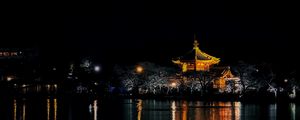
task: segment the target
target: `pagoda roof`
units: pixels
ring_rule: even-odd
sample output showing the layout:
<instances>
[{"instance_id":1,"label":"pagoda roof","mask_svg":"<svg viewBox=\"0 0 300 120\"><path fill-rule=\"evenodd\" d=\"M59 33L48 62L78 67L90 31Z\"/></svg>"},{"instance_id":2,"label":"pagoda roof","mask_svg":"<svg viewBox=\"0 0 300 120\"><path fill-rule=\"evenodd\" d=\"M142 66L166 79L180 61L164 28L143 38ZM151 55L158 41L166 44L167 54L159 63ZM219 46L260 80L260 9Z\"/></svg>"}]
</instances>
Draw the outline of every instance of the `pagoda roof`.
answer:
<instances>
[{"instance_id":1,"label":"pagoda roof","mask_svg":"<svg viewBox=\"0 0 300 120\"><path fill-rule=\"evenodd\" d=\"M223 66L221 67L214 67L209 70L209 72L214 74L215 77L220 77L228 75L232 75L231 71L229 66Z\"/></svg>"},{"instance_id":2,"label":"pagoda roof","mask_svg":"<svg viewBox=\"0 0 300 120\"><path fill-rule=\"evenodd\" d=\"M206 53L200 50L198 46L198 42L195 40L194 44L194 48L190 51L184 55L177 58L177 60L179 59L181 61L194 61L196 59L202 61L210 61L212 60L216 62L214 63L218 63L220 61L219 58L217 58Z\"/></svg>"},{"instance_id":3,"label":"pagoda roof","mask_svg":"<svg viewBox=\"0 0 300 120\"><path fill-rule=\"evenodd\" d=\"M200 50L197 50L193 49L193 50L182 56L178 57L178 59L183 60L195 60L195 56L197 56L197 60L210 60L216 58L212 56L205 53ZM218 59L217 57L216 59Z\"/></svg>"}]
</instances>

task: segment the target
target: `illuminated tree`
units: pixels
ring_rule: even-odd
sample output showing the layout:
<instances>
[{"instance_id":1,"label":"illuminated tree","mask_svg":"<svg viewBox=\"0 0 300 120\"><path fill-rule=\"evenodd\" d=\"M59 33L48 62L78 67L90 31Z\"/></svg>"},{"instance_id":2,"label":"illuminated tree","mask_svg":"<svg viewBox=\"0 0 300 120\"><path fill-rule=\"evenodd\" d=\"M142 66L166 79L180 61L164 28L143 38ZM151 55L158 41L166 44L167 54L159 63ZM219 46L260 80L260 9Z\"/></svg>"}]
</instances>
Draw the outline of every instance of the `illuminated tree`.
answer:
<instances>
[{"instance_id":1,"label":"illuminated tree","mask_svg":"<svg viewBox=\"0 0 300 120\"><path fill-rule=\"evenodd\" d=\"M138 78L134 71L135 70L131 70L134 68L128 67L122 67L118 65L117 64L114 68L114 72L117 77L116 79L122 80L121 81L121 86L125 88L126 90L126 91L130 92L132 91L134 86L136 85L136 80L137 82Z\"/></svg>"},{"instance_id":2,"label":"illuminated tree","mask_svg":"<svg viewBox=\"0 0 300 120\"><path fill-rule=\"evenodd\" d=\"M92 64L91 60L87 59L83 59L80 64L80 69L81 67L83 71L88 73L92 73L91 72L93 68L92 69Z\"/></svg>"},{"instance_id":3,"label":"illuminated tree","mask_svg":"<svg viewBox=\"0 0 300 120\"><path fill-rule=\"evenodd\" d=\"M280 74L279 80L281 84L280 85L279 92L281 92L281 94L284 94L289 96L289 98L293 98L292 99L296 97L296 91L297 93L300 89L300 81L296 79L296 70L290 70L290 71Z\"/></svg>"},{"instance_id":4,"label":"illuminated tree","mask_svg":"<svg viewBox=\"0 0 300 120\"><path fill-rule=\"evenodd\" d=\"M170 86L169 78L172 72L171 73L172 70L168 68L159 66L155 64L148 62L141 62L143 63L138 63L138 65L124 67L116 66L114 70L118 77L121 81L122 86L129 92L149 93L154 94L161 93L163 88L167 88L170 89L171 85ZM140 70L136 69L139 68Z\"/></svg>"},{"instance_id":5,"label":"illuminated tree","mask_svg":"<svg viewBox=\"0 0 300 120\"><path fill-rule=\"evenodd\" d=\"M274 81L276 77L276 75L273 71L270 65L265 63L258 65L256 71L256 75L257 73L256 79L258 79L260 81L258 85L257 86L259 90L263 88L267 88L267 90L265 91L267 91L274 94L274 97L278 96L277 95L277 90L276 85Z\"/></svg>"},{"instance_id":6,"label":"illuminated tree","mask_svg":"<svg viewBox=\"0 0 300 120\"><path fill-rule=\"evenodd\" d=\"M254 76L258 71L255 67L255 65L249 64L242 61L239 61L238 65L233 67L233 70L235 73L240 79L240 86L242 94L243 94L248 91L251 90L257 90L257 85L258 85L260 81Z\"/></svg>"}]
</instances>

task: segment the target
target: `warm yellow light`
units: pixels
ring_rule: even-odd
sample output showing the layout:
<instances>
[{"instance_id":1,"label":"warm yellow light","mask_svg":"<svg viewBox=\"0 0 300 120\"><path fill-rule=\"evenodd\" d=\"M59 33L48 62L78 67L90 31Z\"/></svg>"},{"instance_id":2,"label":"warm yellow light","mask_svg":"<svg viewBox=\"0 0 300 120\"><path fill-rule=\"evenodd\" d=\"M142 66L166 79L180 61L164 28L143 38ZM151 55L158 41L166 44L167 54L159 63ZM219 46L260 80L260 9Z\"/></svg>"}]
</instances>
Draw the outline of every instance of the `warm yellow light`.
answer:
<instances>
[{"instance_id":1,"label":"warm yellow light","mask_svg":"<svg viewBox=\"0 0 300 120\"><path fill-rule=\"evenodd\" d=\"M172 60L173 63L177 64L181 67L182 71L183 72L194 71L196 66L196 71L205 71L209 70L210 66L216 64L218 64L220 61L220 59L213 56L209 55L204 52L201 51L198 46L199 44L196 39L194 42L194 48L193 48L195 51L195 59L186 59ZM207 59L201 59L199 58L204 58L203 57ZM197 62L196 63L196 64L193 63Z\"/></svg>"},{"instance_id":2,"label":"warm yellow light","mask_svg":"<svg viewBox=\"0 0 300 120\"><path fill-rule=\"evenodd\" d=\"M7 81L9 81L13 80L13 77L8 76L7 79Z\"/></svg>"},{"instance_id":3,"label":"warm yellow light","mask_svg":"<svg viewBox=\"0 0 300 120\"><path fill-rule=\"evenodd\" d=\"M47 120L50 120L50 99L47 99Z\"/></svg>"},{"instance_id":4,"label":"warm yellow light","mask_svg":"<svg viewBox=\"0 0 300 120\"><path fill-rule=\"evenodd\" d=\"M14 114L13 117L14 115L14 120L17 120L17 103L15 98L14 101L14 107L13 105L14 109Z\"/></svg>"},{"instance_id":5,"label":"warm yellow light","mask_svg":"<svg viewBox=\"0 0 300 120\"><path fill-rule=\"evenodd\" d=\"M54 120L57 120L57 99L54 99Z\"/></svg>"},{"instance_id":6,"label":"warm yellow light","mask_svg":"<svg viewBox=\"0 0 300 120\"><path fill-rule=\"evenodd\" d=\"M143 67L141 66L137 66L136 69L137 74L138 73L142 73L143 71Z\"/></svg>"},{"instance_id":7,"label":"warm yellow light","mask_svg":"<svg viewBox=\"0 0 300 120\"><path fill-rule=\"evenodd\" d=\"M187 64L185 62L182 66L182 72L186 72L187 70Z\"/></svg>"},{"instance_id":8,"label":"warm yellow light","mask_svg":"<svg viewBox=\"0 0 300 120\"><path fill-rule=\"evenodd\" d=\"M177 85L174 81L172 84L171 82L171 87L176 87Z\"/></svg>"}]
</instances>

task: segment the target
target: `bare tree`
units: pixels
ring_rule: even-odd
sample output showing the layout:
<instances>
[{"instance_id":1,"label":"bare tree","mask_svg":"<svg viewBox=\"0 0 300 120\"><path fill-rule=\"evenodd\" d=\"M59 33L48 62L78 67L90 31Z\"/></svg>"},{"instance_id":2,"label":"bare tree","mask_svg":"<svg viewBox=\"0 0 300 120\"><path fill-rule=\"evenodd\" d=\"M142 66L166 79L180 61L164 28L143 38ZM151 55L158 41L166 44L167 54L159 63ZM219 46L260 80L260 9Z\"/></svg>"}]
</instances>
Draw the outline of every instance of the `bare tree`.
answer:
<instances>
[{"instance_id":1,"label":"bare tree","mask_svg":"<svg viewBox=\"0 0 300 120\"><path fill-rule=\"evenodd\" d=\"M246 94L244 93L251 89L256 90L257 90L257 85L258 85L260 81L254 76L258 71L259 70L255 68L255 65L249 64L242 61L239 61L238 65L234 66L233 69L233 70L235 73L240 79L241 90L242 94Z\"/></svg>"},{"instance_id":2,"label":"bare tree","mask_svg":"<svg viewBox=\"0 0 300 120\"><path fill-rule=\"evenodd\" d=\"M124 67L117 66L114 68L115 74L116 72L119 80L120 78L123 87L127 89L126 90L130 92L149 93L156 94L157 92L161 92L163 87L165 88L169 88L169 78L172 73L172 69L166 67L162 67L150 62L142 62L135 65ZM136 67L137 65L143 68L143 70L139 72L136 71Z\"/></svg>"},{"instance_id":3,"label":"bare tree","mask_svg":"<svg viewBox=\"0 0 300 120\"><path fill-rule=\"evenodd\" d=\"M258 85L258 89L260 89L264 87L267 87L267 91L273 93L276 98L277 96L277 92L276 83L275 85L274 81L276 77L276 75L273 71L270 65L265 63L264 63L260 65L259 64L257 71L256 69L258 76L256 76L256 80L257 79L260 81Z\"/></svg>"}]
</instances>

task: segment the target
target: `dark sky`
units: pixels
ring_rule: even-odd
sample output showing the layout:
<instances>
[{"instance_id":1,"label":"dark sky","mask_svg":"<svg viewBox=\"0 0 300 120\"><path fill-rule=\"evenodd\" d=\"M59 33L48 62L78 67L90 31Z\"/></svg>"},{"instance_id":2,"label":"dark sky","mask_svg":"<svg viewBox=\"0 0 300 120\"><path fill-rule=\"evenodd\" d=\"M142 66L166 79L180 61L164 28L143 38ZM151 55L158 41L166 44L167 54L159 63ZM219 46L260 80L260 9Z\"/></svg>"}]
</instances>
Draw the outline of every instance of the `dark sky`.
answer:
<instances>
[{"instance_id":1,"label":"dark sky","mask_svg":"<svg viewBox=\"0 0 300 120\"><path fill-rule=\"evenodd\" d=\"M12 17L7 19L11 25L7 29L7 33L14 45L9 46L21 46L38 47L42 52L44 57L50 58L53 61L61 61L57 58L62 58L67 59L82 56L89 56L102 62L111 63L134 63L140 61L151 61L159 63L169 63L172 58L183 55L193 48L193 38L195 33L200 43L200 49L209 54L219 58L226 64L230 64L239 60L243 60L253 62L267 62L279 64L286 64L295 65L297 53L296 51L297 45L294 37L295 15L289 4L257 3L244 2L242 3L232 3L221 1L214 1L213 2L189 3L116 3L74 6L59 14L51 14L47 15L43 14L38 15L21 13L18 15L9 15Z\"/></svg>"}]
</instances>

